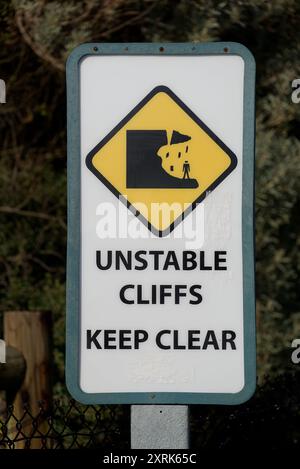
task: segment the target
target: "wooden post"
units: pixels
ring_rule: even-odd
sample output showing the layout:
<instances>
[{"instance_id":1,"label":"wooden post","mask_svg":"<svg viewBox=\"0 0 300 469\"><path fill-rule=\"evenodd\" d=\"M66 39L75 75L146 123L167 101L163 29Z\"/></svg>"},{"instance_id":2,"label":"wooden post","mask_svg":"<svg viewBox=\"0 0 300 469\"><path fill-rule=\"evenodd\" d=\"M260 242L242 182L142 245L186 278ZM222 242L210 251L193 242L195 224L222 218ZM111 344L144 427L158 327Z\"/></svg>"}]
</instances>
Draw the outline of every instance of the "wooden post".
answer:
<instances>
[{"instance_id":1,"label":"wooden post","mask_svg":"<svg viewBox=\"0 0 300 469\"><path fill-rule=\"evenodd\" d=\"M25 376L26 370L26 363L23 354L18 350L14 347L6 346L5 342L3 341L5 345L5 363L1 363L0 368L0 390L6 390L6 398L7 404L12 404L17 392L22 384Z\"/></svg>"},{"instance_id":2,"label":"wooden post","mask_svg":"<svg viewBox=\"0 0 300 469\"><path fill-rule=\"evenodd\" d=\"M22 353L26 362L26 373L22 384L16 395L13 403L14 407L14 414L17 419L21 419L24 414L24 405L27 405L30 412L33 417L38 419L37 425L32 425L32 418L27 414L22 421L22 433L28 438L35 436L30 442L30 448L40 448L42 445L41 439L37 438L40 432L44 434L47 432L47 422L43 416L39 419L40 409L40 401L43 401L43 408L46 412L51 406L51 323L51 312L44 312L13 311L4 313L4 338L7 345L14 347ZM17 448L25 447L24 442L16 443Z\"/></svg>"}]
</instances>

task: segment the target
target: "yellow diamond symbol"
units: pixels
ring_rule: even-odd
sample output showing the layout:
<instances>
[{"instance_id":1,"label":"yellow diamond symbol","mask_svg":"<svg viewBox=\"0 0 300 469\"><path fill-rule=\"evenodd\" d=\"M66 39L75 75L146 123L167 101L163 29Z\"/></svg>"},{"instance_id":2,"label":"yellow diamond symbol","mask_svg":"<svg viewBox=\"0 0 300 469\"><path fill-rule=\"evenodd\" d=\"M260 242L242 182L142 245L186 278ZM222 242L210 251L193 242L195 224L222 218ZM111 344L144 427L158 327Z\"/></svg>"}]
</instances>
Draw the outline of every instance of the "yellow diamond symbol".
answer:
<instances>
[{"instance_id":1,"label":"yellow diamond symbol","mask_svg":"<svg viewBox=\"0 0 300 469\"><path fill-rule=\"evenodd\" d=\"M168 87L160 86L153 89L88 155L86 161L87 166L109 190L126 203L129 209L153 232L159 236L166 236L193 209L231 173L237 164L237 157Z\"/></svg>"}]
</instances>

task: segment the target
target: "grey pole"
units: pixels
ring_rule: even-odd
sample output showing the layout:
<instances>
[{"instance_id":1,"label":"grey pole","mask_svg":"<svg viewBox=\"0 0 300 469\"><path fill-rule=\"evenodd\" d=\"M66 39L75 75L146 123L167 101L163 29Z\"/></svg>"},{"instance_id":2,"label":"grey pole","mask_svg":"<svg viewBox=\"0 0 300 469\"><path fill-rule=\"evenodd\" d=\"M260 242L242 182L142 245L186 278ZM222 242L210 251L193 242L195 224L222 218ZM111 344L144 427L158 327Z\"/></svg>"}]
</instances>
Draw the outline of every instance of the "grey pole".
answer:
<instances>
[{"instance_id":1,"label":"grey pole","mask_svg":"<svg viewBox=\"0 0 300 469\"><path fill-rule=\"evenodd\" d=\"M131 405L131 449L189 449L189 444L188 405Z\"/></svg>"},{"instance_id":2,"label":"grey pole","mask_svg":"<svg viewBox=\"0 0 300 469\"><path fill-rule=\"evenodd\" d=\"M0 102L1 104L5 104L6 102L6 86L4 80L0 79Z\"/></svg>"}]
</instances>

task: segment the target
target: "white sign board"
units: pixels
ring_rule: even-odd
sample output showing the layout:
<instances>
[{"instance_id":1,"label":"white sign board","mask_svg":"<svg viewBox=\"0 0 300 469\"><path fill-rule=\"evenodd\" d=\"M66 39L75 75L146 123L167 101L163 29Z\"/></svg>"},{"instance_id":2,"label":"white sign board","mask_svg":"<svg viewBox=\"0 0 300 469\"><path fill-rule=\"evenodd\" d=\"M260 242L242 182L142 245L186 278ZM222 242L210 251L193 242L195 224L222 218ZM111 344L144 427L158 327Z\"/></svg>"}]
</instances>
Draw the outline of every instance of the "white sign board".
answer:
<instances>
[{"instance_id":1,"label":"white sign board","mask_svg":"<svg viewBox=\"0 0 300 469\"><path fill-rule=\"evenodd\" d=\"M248 50L237 44L142 44L138 45L88 44L78 47L69 58L67 72L68 96L68 163L69 197L67 364L67 382L72 395L81 402L92 403L238 403L250 398L255 386L255 357L253 233L254 77L254 61Z\"/></svg>"}]
</instances>

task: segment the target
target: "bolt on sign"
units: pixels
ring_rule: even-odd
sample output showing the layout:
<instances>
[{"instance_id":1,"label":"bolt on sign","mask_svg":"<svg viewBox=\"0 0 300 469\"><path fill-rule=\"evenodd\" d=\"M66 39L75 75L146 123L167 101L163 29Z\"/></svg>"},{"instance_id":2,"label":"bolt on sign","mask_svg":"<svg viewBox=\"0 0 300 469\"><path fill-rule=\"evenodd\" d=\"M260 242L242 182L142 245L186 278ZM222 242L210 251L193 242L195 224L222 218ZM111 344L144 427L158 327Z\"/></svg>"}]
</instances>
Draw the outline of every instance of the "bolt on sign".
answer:
<instances>
[{"instance_id":1,"label":"bolt on sign","mask_svg":"<svg viewBox=\"0 0 300 469\"><path fill-rule=\"evenodd\" d=\"M248 400L255 388L255 319L253 221L254 135L254 94L255 64L252 55L244 46L234 43L208 43L204 44L85 44L76 48L69 57L67 66L68 116L68 260L67 293L67 382L70 392L77 400L85 403L236 404Z\"/></svg>"}]
</instances>

